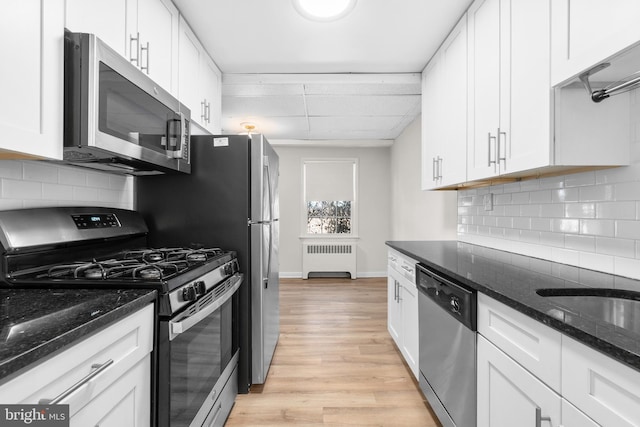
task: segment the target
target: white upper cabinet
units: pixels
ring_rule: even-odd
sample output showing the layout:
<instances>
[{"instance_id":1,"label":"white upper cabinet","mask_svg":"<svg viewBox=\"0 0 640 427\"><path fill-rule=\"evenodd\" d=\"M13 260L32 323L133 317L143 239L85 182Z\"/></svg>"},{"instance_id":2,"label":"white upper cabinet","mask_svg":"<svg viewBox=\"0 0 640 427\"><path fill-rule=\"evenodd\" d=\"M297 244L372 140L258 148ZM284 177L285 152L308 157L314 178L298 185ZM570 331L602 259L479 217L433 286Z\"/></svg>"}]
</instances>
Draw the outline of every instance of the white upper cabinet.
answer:
<instances>
[{"instance_id":1,"label":"white upper cabinet","mask_svg":"<svg viewBox=\"0 0 640 427\"><path fill-rule=\"evenodd\" d=\"M66 0L66 26L70 31L93 33L147 74L157 83L172 94L177 95L178 20L179 12L170 0Z\"/></svg>"},{"instance_id":2,"label":"white upper cabinet","mask_svg":"<svg viewBox=\"0 0 640 427\"><path fill-rule=\"evenodd\" d=\"M208 55L196 36L183 18L180 16L179 47L179 98L191 111L192 121L198 124L203 128L212 133L221 133L221 81L222 73Z\"/></svg>"},{"instance_id":3,"label":"white upper cabinet","mask_svg":"<svg viewBox=\"0 0 640 427\"><path fill-rule=\"evenodd\" d=\"M549 2L530 0L477 0L468 10L469 52L469 80L468 177L471 181L549 165L551 158L551 90L549 80L549 45L550 31Z\"/></svg>"},{"instance_id":4,"label":"white upper cabinet","mask_svg":"<svg viewBox=\"0 0 640 427\"><path fill-rule=\"evenodd\" d=\"M422 89L422 118L423 122L422 137L422 160L423 164L422 189L433 189L466 181L466 160L465 156L467 141L467 25L465 14L452 31L423 72Z\"/></svg>"},{"instance_id":5,"label":"white upper cabinet","mask_svg":"<svg viewBox=\"0 0 640 427\"><path fill-rule=\"evenodd\" d=\"M60 0L23 0L11 3L10 11L6 7L0 18L0 56L4 62L0 69L0 91L2 100L0 104L0 152L0 158L20 158L39 157L55 159L62 159L63 115L63 78L64 2Z\"/></svg>"},{"instance_id":6,"label":"white upper cabinet","mask_svg":"<svg viewBox=\"0 0 640 427\"><path fill-rule=\"evenodd\" d=\"M178 44L179 12L170 0L138 0L137 29L139 36L139 67L144 71L156 82L172 94L177 95L178 67L177 61L178 55Z\"/></svg>"},{"instance_id":7,"label":"white upper cabinet","mask_svg":"<svg viewBox=\"0 0 640 427\"><path fill-rule=\"evenodd\" d=\"M66 0L66 12L65 25L70 31L77 32L93 33L113 49L125 57L131 59L130 51L135 58L137 54L135 47L137 30L136 26L137 6L137 0Z\"/></svg>"},{"instance_id":8,"label":"white upper cabinet","mask_svg":"<svg viewBox=\"0 0 640 427\"><path fill-rule=\"evenodd\" d=\"M640 16L640 1L636 0L551 0L552 12L552 55L551 84L555 85L563 83L617 53L640 41L640 26L637 21Z\"/></svg>"}]
</instances>

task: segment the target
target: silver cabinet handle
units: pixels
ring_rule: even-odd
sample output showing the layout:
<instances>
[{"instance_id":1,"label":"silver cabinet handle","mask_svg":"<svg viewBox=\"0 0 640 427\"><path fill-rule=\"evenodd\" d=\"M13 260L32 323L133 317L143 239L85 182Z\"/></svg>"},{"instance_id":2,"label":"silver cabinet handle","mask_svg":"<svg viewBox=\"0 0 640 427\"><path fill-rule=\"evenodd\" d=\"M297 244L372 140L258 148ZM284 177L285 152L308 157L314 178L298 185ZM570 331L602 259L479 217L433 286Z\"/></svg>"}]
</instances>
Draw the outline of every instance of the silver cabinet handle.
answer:
<instances>
[{"instance_id":1,"label":"silver cabinet handle","mask_svg":"<svg viewBox=\"0 0 640 427\"><path fill-rule=\"evenodd\" d=\"M207 123L210 123L211 121L211 114L210 102L207 102L205 106L205 119Z\"/></svg>"},{"instance_id":2,"label":"silver cabinet handle","mask_svg":"<svg viewBox=\"0 0 640 427\"><path fill-rule=\"evenodd\" d=\"M201 103L201 119L204 121L202 122L206 121L206 97Z\"/></svg>"},{"instance_id":3,"label":"silver cabinet handle","mask_svg":"<svg viewBox=\"0 0 640 427\"><path fill-rule=\"evenodd\" d=\"M130 52L130 62L136 65L137 66L139 66L139 33L140 32L136 33L136 37L133 37L133 35L130 35L130 46L129 44ZM133 41L134 43L135 41L136 45L135 51L133 48ZM133 55L133 52L136 52L136 56L134 59Z\"/></svg>"},{"instance_id":4,"label":"silver cabinet handle","mask_svg":"<svg viewBox=\"0 0 640 427\"><path fill-rule=\"evenodd\" d=\"M399 282L398 281L394 279L394 299L397 303L398 299L398 286Z\"/></svg>"},{"instance_id":5,"label":"silver cabinet handle","mask_svg":"<svg viewBox=\"0 0 640 427\"><path fill-rule=\"evenodd\" d=\"M438 156L438 179L440 179L441 180L443 176L442 173L442 166L443 158L442 158Z\"/></svg>"},{"instance_id":6,"label":"silver cabinet handle","mask_svg":"<svg viewBox=\"0 0 640 427\"><path fill-rule=\"evenodd\" d=\"M542 415L542 411L540 407L537 407L535 411L535 415L536 419L535 426L537 427L541 427L543 421L551 422L551 418L549 417L543 417Z\"/></svg>"},{"instance_id":7,"label":"silver cabinet handle","mask_svg":"<svg viewBox=\"0 0 640 427\"><path fill-rule=\"evenodd\" d=\"M490 132L488 132L488 162L487 166L490 167L492 163L493 165L494 163L494 171L496 164L496 160L492 160L491 153L491 141L493 140L495 146L497 140L496 136L492 136Z\"/></svg>"},{"instance_id":8,"label":"silver cabinet handle","mask_svg":"<svg viewBox=\"0 0 640 427\"><path fill-rule=\"evenodd\" d=\"M142 52L146 50L146 66L140 65L140 70L145 71L148 76L150 70L149 65L149 58L150 54L149 43L148 41L145 46L141 46L140 49L140 58L142 58Z\"/></svg>"},{"instance_id":9,"label":"silver cabinet handle","mask_svg":"<svg viewBox=\"0 0 640 427\"><path fill-rule=\"evenodd\" d=\"M437 161L436 157L433 157L432 162L432 180L435 181L437 180Z\"/></svg>"},{"instance_id":10,"label":"silver cabinet handle","mask_svg":"<svg viewBox=\"0 0 640 427\"><path fill-rule=\"evenodd\" d=\"M507 145L506 136L506 132L502 131L498 127L497 146L497 162L504 161L505 170L506 168L506 149ZM504 136L504 141L505 143L504 148L504 153L502 153L501 146L501 136Z\"/></svg>"},{"instance_id":11,"label":"silver cabinet handle","mask_svg":"<svg viewBox=\"0 0 640 427\"><path fill-rule=\"evenodd\" d=\"M52 399L40 399L38 404L43 405L50 405L57 404L72 394L80 388L86 384L114 363L113 359L110 359L102 364L94 364L90 367L95 370L91 372L79 381L66 390L56 397Z\"/></svg>"}]
</instances>

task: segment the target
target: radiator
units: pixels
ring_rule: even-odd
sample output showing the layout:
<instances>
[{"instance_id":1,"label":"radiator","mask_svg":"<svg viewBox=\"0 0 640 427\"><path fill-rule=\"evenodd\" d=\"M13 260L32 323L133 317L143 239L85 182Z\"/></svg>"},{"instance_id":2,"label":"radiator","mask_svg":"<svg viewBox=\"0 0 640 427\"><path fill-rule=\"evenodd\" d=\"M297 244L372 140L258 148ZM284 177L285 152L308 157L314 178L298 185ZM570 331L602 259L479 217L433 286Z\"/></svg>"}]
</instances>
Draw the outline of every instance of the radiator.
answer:
<instances>
[{"instance_id":1,"label":"radiator","mask_svg":"<svg viewBox=\"0 0 640 427\"><path fill-rule=\"evenodd\" d=\"M356 257L357 247L355 243L303 243L302 266L302 275L304 279L308 279L310 273L332 273L345 272L349 273L352 279L356 279Z\"/></svg>"}]
</instances>

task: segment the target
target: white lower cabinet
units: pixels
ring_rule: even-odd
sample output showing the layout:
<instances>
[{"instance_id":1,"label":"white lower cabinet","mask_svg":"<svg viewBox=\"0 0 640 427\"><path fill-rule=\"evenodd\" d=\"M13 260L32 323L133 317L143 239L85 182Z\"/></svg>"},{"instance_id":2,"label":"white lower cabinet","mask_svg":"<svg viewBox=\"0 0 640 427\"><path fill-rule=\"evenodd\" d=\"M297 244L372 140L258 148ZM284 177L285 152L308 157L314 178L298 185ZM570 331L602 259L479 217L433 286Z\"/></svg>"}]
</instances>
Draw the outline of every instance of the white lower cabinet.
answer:
<instances>
[{"instance_id":1,"label":"white lower cabinet","mask_svg":"<svg viewBox=\"0 0 640 427\"><path fill-rule=\"evenodd\" d=\"M520 426L589 427L601 426L622 427L640 426L640 372L572 339L525 315L483 294L478 294L477 394L478 398L478 427ZM540 422L536 423L537 412Z\"/></svg>"},{"instance_id":2,"label":"white lower cabinet","mask_svg":"<svg viewBox=\"0 0 640 427\"><path fill-rule=\"evenodd\" d=\"M70 425L74 427L94 426L143 427L151 424L151 355L154 330L153 319L154 313L153 304L148 305L37 365L0 386L0 402L7 404L45 404L55 399L61 404L69 404Z\"/></svg>"},{"instance_id":3,"label":"white lower cabinet","mask_svg":"<svg viewBox=\"0 0 640 427\"><path fill-rule=\"evenodd\" d=\"M575 405L598 423L604 426L627 427L640 426L640 372L624 365L568 337L563 337L562 380L562 394L567 400Z\"/></svg>"},{"instance_id":4,"label":"white lower cabinet","mask_svg":"<svg viewBox=\"0 0 640 427\"><path fill-rule=\"evenodd\" d=\"M419 359L418 355L419 347L418 314L418 292L415 282L415 261L398 254L394 251L389 251L388 281L388 330L402 354L407 364L416 378L418 378L419 368Z\"/></svg>"},{"instance_id":5,"label":"white lower cabinet","mask_svg":"<svg viewBox=\"0 0 640 427\"><path fill-rule=\"evenodd\" d=\"M478 427L499 427L532 426L541 427L536 422L537 417L542 421L549 419L547 425L556 426L560 424L561 414L561 397L490 342L480 335L478 339L477 358L478 368L477 372L478 378Z\"/></svg>"}]
</instances>

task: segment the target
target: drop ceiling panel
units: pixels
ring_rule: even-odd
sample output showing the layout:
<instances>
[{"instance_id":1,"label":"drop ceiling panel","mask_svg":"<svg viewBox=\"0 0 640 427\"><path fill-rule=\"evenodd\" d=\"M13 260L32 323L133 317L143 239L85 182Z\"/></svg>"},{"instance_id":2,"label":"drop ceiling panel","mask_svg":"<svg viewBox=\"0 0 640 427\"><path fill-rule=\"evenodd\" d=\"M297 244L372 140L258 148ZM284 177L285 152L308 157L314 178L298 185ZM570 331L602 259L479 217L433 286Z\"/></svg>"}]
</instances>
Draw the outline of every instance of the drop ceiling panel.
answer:
<instances>
[{"instance_id":1,"label":"drop ceiling panel","mask_svg":"<svg viewBox=\"0 0 640 427\"><path fill-rule=\"evenodd\" d=\"M365 131L387 131L393 129L398 124L400 117L394 117L374 116L366 117L309 117L309 125L311 132L326 131L342 132Z\"/></svg>"},{"instance_id":2,"label":"drop ceiling panel","mask_svg":"<svg viewBox=\"0 0 640 427\"><path fill-rule=\"evenodd\" d=\"M240 124L245 121L253 121L257 126L257 132L265 134L268 138L297 138L291 135L303 134L306 135L308 130L308 120L304 117L257 117L235 116L224 116L222 119L222 129L223 133L237 134L244 130Z\"/></svg>"},{"instance_id":3,"label":"drop ceiling panel","mask_svg":"<svg viewBox=\"0 0 640 427\"><path fill-rule=\"evenodd\" d=\"M417 83L401 84L386 84L382 83L370 84L318 84L312 83L304 85L304 92L308 95L421 95L421 85L419 79Z\"/></svg>"},{"instance_id":4,"label":"drop ceiling panel","mask_svg":"<svg viewBox=\"0 0 640 427\"><path fill-rule=\"evenodd\" d=\"M306 116L305 102L302 96L267 96L263 97L257 96L222 96L223 115L230 116Z\"/></svg>"},{"instance_id":5,"label":"drop ceiling panel","mask_svg":"<svg viewBox=\"0 0 640 427\"><path fill-rule=\"evenodd\" d=\"M307 96L306 100L309 116L374 116L378 115L389 116L403 116L415 110L416 106L420 104L420 95L384 96Z\"/></svg>"},{"instance_id":6,"label":"drop ceiling panel","mask_svg":"<svg viewBox=\"0 0 640 427\"><path fill-rule=\"evenodd\" d=\"M263 84L259 83L235 84L228 84L223 82L222 89L222 96L251 96L255 97L260 96L301 96L305 93L305 88L303 84Z\"/></svg>"}]
</instances>

